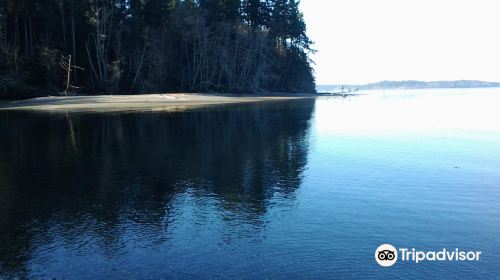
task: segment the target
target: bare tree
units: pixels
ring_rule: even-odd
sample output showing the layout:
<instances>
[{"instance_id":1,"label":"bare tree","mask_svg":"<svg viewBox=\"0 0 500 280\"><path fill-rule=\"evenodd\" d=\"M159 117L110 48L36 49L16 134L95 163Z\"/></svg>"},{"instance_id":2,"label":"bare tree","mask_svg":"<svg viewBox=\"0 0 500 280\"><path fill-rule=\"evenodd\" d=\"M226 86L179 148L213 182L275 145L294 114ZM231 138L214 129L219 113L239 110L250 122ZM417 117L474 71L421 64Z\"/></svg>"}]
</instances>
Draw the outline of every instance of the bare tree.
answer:
<instances>
[{"instance_id":1,"label":"bare tree","mask_svg":"<svg viewBox=\"0 0 500 280\"><path fill-rule=\"evenodd\" d=\"M65 95L68 96L69 91L72 89L76 89L80 88L71 84L71 79L72 73L74 69L83 70L85 70L83 68L76 66L72 64L72 56L70 55L67 56L61 55L61 58L60 65L65 72L65 78L66 76L65 83Z\"/></svg>"}]
</instances>

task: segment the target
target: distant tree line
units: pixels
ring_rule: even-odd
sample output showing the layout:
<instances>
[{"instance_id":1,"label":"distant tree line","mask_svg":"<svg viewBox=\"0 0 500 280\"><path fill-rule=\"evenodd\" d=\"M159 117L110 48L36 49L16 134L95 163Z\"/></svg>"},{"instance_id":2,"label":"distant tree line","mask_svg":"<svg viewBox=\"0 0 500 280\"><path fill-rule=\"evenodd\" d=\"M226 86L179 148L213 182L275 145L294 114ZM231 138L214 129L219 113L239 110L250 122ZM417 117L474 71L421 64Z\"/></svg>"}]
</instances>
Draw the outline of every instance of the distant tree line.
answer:
<instances>
[{"instance_id":1,"label":"distant tree line","mask_svg":"<svg viewBox=\"0 0 500 280\"><path fill-rule=\"evenodd\" d=\"M428 82L424 81L408 80L403 81L384 81L358 86L359 89L399 89L397 88L406 89L415 89L438 88L469 88L492 87L499 87L500 83L492 82L488 82L476 80L466 80L444 81L430 81Z\"/></svg>"},{"instance_id":2,"label":"distant tree line","mask_svg":"<svg viewBox=\"0 0 500 280\"><path fill-rule=\"evenodd\" d=\"M18 98L65 91L68 79L71 84L71 91L90 93L134 93L168 91L209 92L257 92L266 91L311 92L315 91L314 78L309 55L312 51L298 0L80 0L1 0L0 5L0 98ZM71 65L82 68L72 68L67 80L68 58L71 58Z\"/></svg>"},{"instance_id":3,"label":"distant tree line","mask_svg":"<svg viewBox=\"0 0 500 280\"><path fill-rule=\"evenodd\" d=\"M477 88L500 87L500 82L489 82L477 80L466 80L444 81L432 81L428 82L424 81L408 80L404 81L384 81L360 85L318 85L316 89L320 92L342 92L360 90L385 89L421 89L444 88Z\"/></svg>"}]
</instances>

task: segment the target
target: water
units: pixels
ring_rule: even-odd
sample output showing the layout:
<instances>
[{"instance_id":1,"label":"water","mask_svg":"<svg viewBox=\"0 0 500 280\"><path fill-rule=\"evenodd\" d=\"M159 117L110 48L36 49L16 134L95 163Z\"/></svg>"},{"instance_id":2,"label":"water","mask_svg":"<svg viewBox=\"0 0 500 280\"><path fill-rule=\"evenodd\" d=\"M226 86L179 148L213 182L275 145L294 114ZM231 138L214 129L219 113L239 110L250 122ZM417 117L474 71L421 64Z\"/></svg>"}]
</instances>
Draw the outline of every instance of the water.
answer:
<instances>
[{"instance_id":1,"label":"water","mask_svg":"<svg viewBox=\"0 0 500 280\"><path fill-rule=\"evenodd\" d=\"M216 107L175 113L142 112L117 114L0 112L0 278L82 279L235 278L254 279L409 278L430 279L438 277L488 279L496 278L500 267L500 89L470 89L466 90L379 91L348 98L325 98ZM483 252L480 262L450 262L398 263L390 268L381 268L374 260L375 248L382 243L390 243L396 246L429 250L451 249L478 250Z\"/></svg>"}]
</instances>

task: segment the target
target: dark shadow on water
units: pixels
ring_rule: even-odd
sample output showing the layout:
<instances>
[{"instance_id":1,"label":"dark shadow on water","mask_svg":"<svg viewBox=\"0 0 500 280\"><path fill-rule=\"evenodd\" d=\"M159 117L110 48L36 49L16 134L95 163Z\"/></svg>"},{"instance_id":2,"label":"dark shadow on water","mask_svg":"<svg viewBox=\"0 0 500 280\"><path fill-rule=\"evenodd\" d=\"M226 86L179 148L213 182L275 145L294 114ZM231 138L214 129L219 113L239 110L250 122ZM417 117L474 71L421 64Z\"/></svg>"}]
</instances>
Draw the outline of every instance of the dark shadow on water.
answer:
<instances>
[{"instance_id":1,"label":"dark shadow on water","mask_svg":"<svg viewBox=\"0 0 500 280\"><path fill-rule=\"evenodd\" d=\"M96 249L111 257L123 250L130 232L138 238L161 236L168 239L170 221L181 219L182 208L193 208L199 211L197 221L203 216L220 216L230 229L234 225L244 225L247 232L237 234L254 234L265 226L264 215L273 201L293 202L295 193L301 184L301 175L307 163L309 123L314 109L314 99L307 100L250 104L172 113L83 114L61 114L6 112L0 113L0 276L31 276L44 271L34 271L29 265L48 255L57 254L57 246L65 246L79 253L75 240L93 242ZM84 243L81 248L94 248Z\"/></svg>"}]
</instances>

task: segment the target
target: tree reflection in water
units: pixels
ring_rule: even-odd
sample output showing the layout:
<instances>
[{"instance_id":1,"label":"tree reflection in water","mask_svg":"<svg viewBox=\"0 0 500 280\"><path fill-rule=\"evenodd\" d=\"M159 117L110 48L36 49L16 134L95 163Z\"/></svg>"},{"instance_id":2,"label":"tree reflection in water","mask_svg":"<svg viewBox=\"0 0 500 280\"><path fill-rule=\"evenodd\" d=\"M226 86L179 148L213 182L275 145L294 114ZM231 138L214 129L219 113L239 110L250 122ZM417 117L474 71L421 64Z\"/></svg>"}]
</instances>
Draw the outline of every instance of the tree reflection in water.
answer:
<instances>
[{"instance_id":1,"label":"tree reflection in water","mask_svg":"<svg viewBox=\"0 0 500 280\"><path fill-rule=\"evenodd\" d=\"M272 202L293 203L295 193L301 183L301 175L307 163L309 123L314 109L314 99L278 102L212 108L171 113L63 114L4 112L0 115L0 275L10 276L43 275L43 269L37 270L37 264L43 265L45 258L65 263L61 256L74 255L101 255L112 258L131 251L144 244L153 248L162 244L171 247L200 248L212 242L231 242L245 236L253 236L258 239L259 231L266 226L266 214ZM185 244L168 244L179 237L183 235Z\"/></svg>"}]
</instances>

